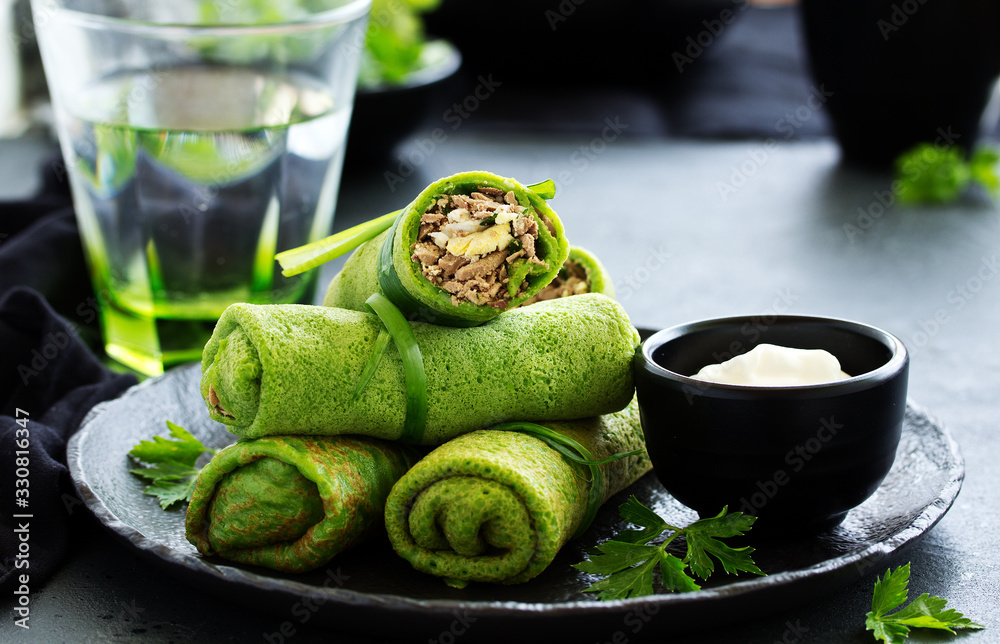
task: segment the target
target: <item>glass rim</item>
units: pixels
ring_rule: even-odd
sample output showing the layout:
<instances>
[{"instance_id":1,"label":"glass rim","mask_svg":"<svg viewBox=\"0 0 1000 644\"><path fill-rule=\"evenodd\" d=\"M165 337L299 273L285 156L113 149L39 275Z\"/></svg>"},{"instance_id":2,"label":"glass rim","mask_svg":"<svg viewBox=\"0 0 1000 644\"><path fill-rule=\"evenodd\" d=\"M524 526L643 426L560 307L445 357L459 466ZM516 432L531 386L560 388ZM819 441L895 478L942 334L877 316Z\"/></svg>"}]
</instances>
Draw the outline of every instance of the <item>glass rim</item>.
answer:
<instances>
[{"instance_id":1,"label":"glass rim","mask_svg":"<svg viewBox=\"0 0 1000 644\"><path fill-rule=\"evenodd\" d=\"M43 0L31 0L33 14L41 11L58 14L60 19L85 27L102 27L135 34L178 35L230 36L239 35L274 35L308 31L323 27L345 23L365 15L369 12L373 0L352 0L339 7L315 13L296 20L260 24L248 23L221 23L203 24L168 22L159 22L110 16L65 8Z\"/></svg>"}]
</instances>

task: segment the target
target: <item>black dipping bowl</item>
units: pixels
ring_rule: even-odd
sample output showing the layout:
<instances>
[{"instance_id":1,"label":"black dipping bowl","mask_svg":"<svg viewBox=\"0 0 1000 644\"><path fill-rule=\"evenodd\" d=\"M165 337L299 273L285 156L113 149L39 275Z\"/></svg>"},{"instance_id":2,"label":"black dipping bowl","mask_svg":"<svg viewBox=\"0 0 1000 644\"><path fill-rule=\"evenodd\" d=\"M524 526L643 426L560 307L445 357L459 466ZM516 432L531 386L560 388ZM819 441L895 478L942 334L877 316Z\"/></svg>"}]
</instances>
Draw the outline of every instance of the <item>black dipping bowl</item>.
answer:
<instances>
[{"instance_id":1,"label":"black dipping bowl","mask_svg":"<svg viewBox=\"0 0 1000 644\"><path fill-rule=\"evenodd\" d=\"M724 318L683 324L655 333L636 350L634 369L641 420L647 447L658 479L675 498L704 517L717 515L723 507L759 516L753 530L754 536L775 536L821 532L842 522L848 511L871 496L891 468L900 436L907 395L908 355L903 343L887 332L860 323L830 318L780 315ZM800 386L756 386L716 384L687 377L709 364L721 362L763 343L803 349L825 349L838 358L844 371L855 376L839 382Z\"/></svg>"},{"instance_id":2,"label":"black dipping bowl","mask_svg":"<svg viewBox=\"0 0 1000 644\"><path fill-rule=\"evenodd\" d=\"M427 65L409 74L403 82L396 84L358 85L349 131L345 162L347 169L370 169L370 165L385 162L395 145L415 130L430 116L446 110L449 84L462 64L462 55L449 41L439 39L432 42L436 55ZM436 118L433 122L439 124L442 119Z\"/></svg>"}]
</instances>

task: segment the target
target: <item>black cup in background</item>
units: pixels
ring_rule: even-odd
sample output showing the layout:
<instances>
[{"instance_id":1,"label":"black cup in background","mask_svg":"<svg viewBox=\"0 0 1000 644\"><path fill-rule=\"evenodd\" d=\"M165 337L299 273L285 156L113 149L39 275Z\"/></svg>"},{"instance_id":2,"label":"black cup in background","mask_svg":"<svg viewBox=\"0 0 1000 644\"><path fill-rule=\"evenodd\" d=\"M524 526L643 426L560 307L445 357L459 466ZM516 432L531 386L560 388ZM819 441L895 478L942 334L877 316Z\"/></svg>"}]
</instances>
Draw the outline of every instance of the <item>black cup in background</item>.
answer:
<instances>
[{"instance_id":1,"label":"black cup in background","mask_svg":"<svg viewBox=\"0 0 1000 644\"><path fill-rule=\"evenodd\" d=\"M688 39L721 26L720 15L728 23L741 14L742 0L635 0L628 2L609 0L442 0L440 7L426 16L428 32L452 40L462 52L468 70L473 76L493 74L508 94L514 88L542 89L558 92L567 87L633 87L643 90L658 89L681 78L670 53L684 50ZM530 102L516 105L518 110L531 111L533 107ZM485 31L496 35L496 40L482 37Z\"/></svg>"},{"instance_id":2,"label":"black cup in background","mask_svg":"<svg viewBox=\"0 0 1000 644\"><path fill-rule=\"evenodd\" d=\"M887 166L903 151L921 142L960 146L970 152L978 136L980 119L1000 69L1000 3L995 0L802 0L805 34L815 84L832 93L826 103L845 162L873 166Z\"/></svg>"},{"instance_id":3,"label":"black cup in background","mask_svg":"<svg viewBox=\"0 0 1000 644\"><path fill-rule=\"evenodd\" d=\"M892 335L868 325L843 320L804 316L777 316L767 326L749 316L693 322L661 331L648 338L636 352L634 370L643 432L656 475L671 495L703 516L715 516L723 507L758 516L753 532L756 537L813 534L840 524L848 511L872 495L892 467L906 406L908 358L904 345ZM706 364L718 363L765 342L789 347L830 350L853 379L826 384L776 387L724 385L688 378Z\"/></svg>"}]
</instances>

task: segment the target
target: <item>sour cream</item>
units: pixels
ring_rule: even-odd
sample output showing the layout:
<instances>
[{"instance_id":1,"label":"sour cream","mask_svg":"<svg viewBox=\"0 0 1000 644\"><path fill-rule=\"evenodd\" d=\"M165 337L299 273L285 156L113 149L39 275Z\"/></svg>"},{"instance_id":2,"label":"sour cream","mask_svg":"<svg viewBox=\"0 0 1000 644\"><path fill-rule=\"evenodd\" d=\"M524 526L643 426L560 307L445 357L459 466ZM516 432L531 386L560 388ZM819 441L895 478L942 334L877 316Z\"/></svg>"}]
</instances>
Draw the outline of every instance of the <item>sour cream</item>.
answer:
<instances>
[{"instance_id":1,"label":"sour cream","mask_svg":"<svg viewBox=\"0 0 1000 644\"><path fill-rule=\"evenodd\" d=\"M691 378L723 384L769 386L788 386L827 383L846 379L851 377L842 370L838 359L826 350L818 349L809 350L785 347L771 344L759 344L750 351L718 364L707 365Z\"/></svg>"}]
</instances>

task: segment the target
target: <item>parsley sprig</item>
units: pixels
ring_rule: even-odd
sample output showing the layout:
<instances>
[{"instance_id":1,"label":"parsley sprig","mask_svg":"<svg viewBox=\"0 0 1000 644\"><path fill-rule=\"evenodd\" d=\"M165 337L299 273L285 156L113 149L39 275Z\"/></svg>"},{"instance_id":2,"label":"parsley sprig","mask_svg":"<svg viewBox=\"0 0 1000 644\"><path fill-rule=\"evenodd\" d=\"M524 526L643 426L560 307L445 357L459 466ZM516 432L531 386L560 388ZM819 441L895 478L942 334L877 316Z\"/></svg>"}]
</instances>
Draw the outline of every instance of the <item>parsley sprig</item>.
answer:
<instances>
[{"instance_id":1,"label":"parsley sprig","mask_svg":"<svg viewBox=\"0 0 1000 644\"><path fill-rule=\"evenodd\" d=\"M905 204L944 204L956 200L971 184L978 184L995 199L1000 193L1000 178L997 174L997 166L1000 156L996 150L986 147L977 148L967 161L963 149L959 147L943 147L925 142L905 152L896 161L899 200Z\"/></svg>"},{"instance_id":2,"label":"parsley sprig","mask_svg":"<svg viewBox=\"0 0 1000 644\"><path fill-rule=\"evenodd\" d=\"M144 493L158 498L162 508L166 509L175 503L190 500L200 469L195 467L195 463L204 452L214 454L218 451L205 446L184 428L167 421L172 439L159 436L154 436L152 441L143 440L132 448L129 454L134 460L147 466L129 470L134 474L152 481L144 490Z\"/></svg>"},{"instance_id":3,"label":"parsley sprig","mask_svg":"<svg viewBox=\"0 0 1000 644\"><path fill-rule=\"evenodd\" d=\"M683 528L671 525L632 496L618 508L621 516L642 529L622 531L612 539L597 546L599 552L586 561L573 565L577 570L606 577L589 586L584 592L596 592L601 600L623 599L654 594L654 571L659 567L662 585L669 591L686 592L701 588L687 570L705 581L715 570L714 556L728 574L736 574L741 571L764 575L751 558L754 547L733 548L718 540L742 535L751 528L756 518L737 512L728 514L725 507L717 516L696 521ZM667 547L679 537L683 537L687 548L686 555L682 559L667 551ZM666 531L672 533L662 542L656 545L648 544Z\"/></svg>"},{"instance_id":4,"label":"parsley sprig","mask_svg":"<svg viewBox=\"0 0 1000 644\"><path fill-rule=\"evenodd\" d=\"M955 634L953 628L959 628L976 630L984 628L954 609L945 609L947 600L924 593L904 608L893 614L887 614L905 603L908 597L908 584L911 564L907 563L893 571L887 569L885 575L875 583L871 611L866 614L866 630L872 630L875 640L881 640L889 644L900 644L908 638L910 628L928 628L942 630Z\"/></svg>"}]
</instances>

